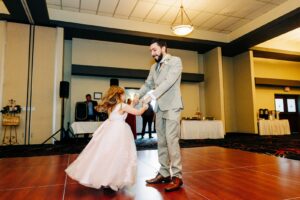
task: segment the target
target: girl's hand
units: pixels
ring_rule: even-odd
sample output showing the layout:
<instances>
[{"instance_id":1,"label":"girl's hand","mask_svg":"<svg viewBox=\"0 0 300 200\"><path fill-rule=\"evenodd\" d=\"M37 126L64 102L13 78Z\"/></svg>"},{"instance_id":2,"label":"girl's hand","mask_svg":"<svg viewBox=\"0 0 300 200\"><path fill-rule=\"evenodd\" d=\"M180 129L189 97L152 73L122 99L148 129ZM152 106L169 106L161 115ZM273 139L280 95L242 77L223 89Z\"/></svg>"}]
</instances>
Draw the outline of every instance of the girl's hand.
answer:
<instances>
[{"instance_id":1,"label":"girl's hand","mask_svg":"<svg viewBox=\"0 0 300 200\"><path fill-rule=\"evenodd\" d=\"M147 105L149 104L143 104L144 111L145 110L147 110L149 106Z\"/></svg>"}]
</instances>

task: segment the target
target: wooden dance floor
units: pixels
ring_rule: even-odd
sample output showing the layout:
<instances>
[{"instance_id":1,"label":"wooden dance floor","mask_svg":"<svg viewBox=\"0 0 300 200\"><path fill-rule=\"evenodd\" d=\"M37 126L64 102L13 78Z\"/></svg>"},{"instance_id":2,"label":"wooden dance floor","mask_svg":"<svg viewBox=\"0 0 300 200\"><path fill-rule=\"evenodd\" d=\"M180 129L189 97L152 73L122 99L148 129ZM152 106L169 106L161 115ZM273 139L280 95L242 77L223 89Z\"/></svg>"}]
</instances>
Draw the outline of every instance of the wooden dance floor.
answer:
<instances>
[{"instance_id":1,"label":"wooden dance floor","mask_svg":"<svg viewBox=\"0 0 300 200\"><path fill-rule=\"evenodd\" d=\"M237 150L218 147L203 147L199 148L188 148L182 149L183 169L183 176L184 186L178 191L169 193L163 192L164 184L151 186L145 184L145 179L152 178L156 173L158 168L157 157L157 151L153 150L141 151L138 152L138 174L136 184L134 187L115 193L110 193L106 191L87 188L66 177L64 170L68 165L77 155L61 155L37 157L7 158L0 159L0 199L10 200L19 199L41 200L44 199L54 200L63 199L73 200L86 199L108 199L129 200L133 199L142 200L159 200L163 199L172 200L177 200L226 199L230 200L237 199L252 199L250 200L267 199L300 199L300 161L292 160L254 153Z\"/></svg>"}]
</instances>

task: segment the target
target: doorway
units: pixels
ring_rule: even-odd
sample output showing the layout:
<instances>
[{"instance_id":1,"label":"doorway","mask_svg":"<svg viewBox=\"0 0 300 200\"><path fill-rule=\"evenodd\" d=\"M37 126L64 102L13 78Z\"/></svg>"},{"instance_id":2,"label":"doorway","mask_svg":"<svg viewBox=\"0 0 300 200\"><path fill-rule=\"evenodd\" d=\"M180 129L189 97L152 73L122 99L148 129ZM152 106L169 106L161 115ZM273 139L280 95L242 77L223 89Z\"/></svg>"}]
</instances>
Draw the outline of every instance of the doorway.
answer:
<instances>
[{"instance_id":1,"label":"doorway","mask_svg":"<svg viewBox=\"0 0 300 200\"><path fill-rule=\"evenodd\" d=\"M280 119L286 119L288 120L290 125L291 133L300 133L300 106L300 96L298 95L291 95L275 94L275 105L276 111L278 111L280 112L280 116L279 114Z\"/></svg>"},{"instance_id":2,"label":"doorway","mask_svg":"<svg viewBox=\"0 0 300 200\"><path fill-rule=\"evenodd\" d=\"M126 99L132 99L134 98L134 94L138 92L139 88L127 87L125 87L125 91ZM142 134L143 124L143 120L141 116L136 116L136 133L137 135L141 135ZM152 133L155 133L155 122L153 121L151 128L152 135L155 135ZM150 104L151 104L152 108L154 108L156 103L155 99L154 101L153 99ZM149 133L148 126L146 126L145 132L146 134ZM134 108L140 109L142 105L141 103Z\"/></svg>"}]
</instances>

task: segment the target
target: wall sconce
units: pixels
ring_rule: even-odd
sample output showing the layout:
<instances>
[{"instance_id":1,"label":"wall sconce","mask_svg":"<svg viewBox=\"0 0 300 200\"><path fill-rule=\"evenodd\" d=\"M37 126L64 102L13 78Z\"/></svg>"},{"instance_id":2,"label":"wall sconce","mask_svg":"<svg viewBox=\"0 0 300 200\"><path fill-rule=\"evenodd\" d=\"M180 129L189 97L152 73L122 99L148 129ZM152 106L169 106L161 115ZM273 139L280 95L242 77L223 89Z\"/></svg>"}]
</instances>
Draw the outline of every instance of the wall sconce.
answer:
<instances>
[{"instance_id":1,"label":"wall sconce","mask_svg":"<svg viewBox=\"0 0 300 200\"><path fill-rule=\"evenodd\" d=\"M291 91L290 90L290 88L291 87L288 86L284 87L284 91L287 92Z\"/></svg>"}]
</instances>

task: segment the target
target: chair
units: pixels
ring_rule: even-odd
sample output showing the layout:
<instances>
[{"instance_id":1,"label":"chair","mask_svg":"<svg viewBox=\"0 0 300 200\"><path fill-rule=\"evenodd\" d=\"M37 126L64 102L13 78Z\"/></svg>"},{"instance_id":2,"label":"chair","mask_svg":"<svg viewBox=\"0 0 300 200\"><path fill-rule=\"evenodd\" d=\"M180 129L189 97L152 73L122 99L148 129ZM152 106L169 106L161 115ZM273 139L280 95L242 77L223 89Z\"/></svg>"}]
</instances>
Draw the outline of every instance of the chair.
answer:
<instances>
[{"instance_id":1,"label":"chair","mask_svg":"<svg viewBox=\"0 0 300 200\"><path fill-rule=\"evenodd\" d=\"M88 117L88 107L86 103L84 102L78 102L76 103L75 112L75 121L87 121Z\"/></svg>"}]
</instances>

